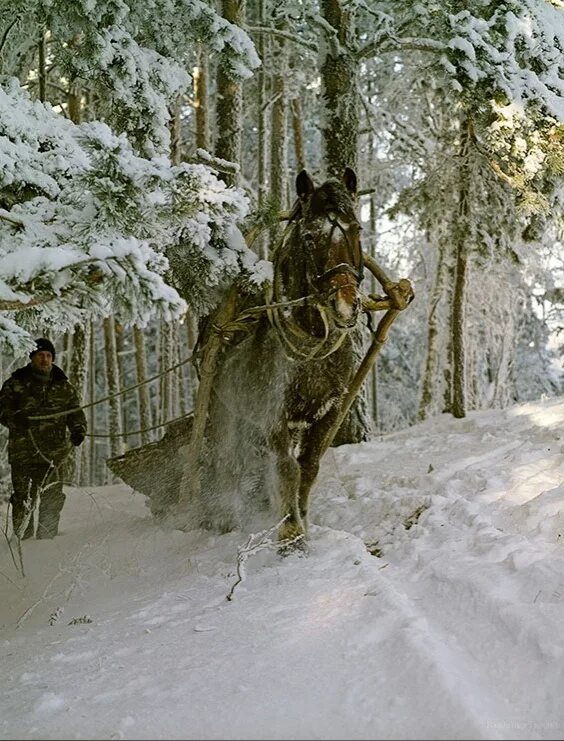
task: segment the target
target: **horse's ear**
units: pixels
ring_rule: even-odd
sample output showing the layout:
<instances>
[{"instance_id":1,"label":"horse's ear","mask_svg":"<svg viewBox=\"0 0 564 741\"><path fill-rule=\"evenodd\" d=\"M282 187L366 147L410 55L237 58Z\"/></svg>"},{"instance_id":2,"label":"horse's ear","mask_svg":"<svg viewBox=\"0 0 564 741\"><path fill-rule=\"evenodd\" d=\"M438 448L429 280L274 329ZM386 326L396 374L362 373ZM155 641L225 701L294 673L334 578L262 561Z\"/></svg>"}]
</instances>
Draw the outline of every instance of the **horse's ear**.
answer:
<instances>
[{"instance_id":1,"label":"horse's ear","mask_svg":"<svg viewBox=\"0 0 564 741\"><path fill-rule=\"evenodd\" d=\"M342 179L345 186L350 193L354 196L357 192L357 178L356 174L354 170L348 167L346 167L343 174Z\"/></svg>"},{"instance_id":2,"label":"horse's ear","mask_svg":"<svg viewBox=\"0 0 564 741\"><path fill-rule=\"evenodd\" d=\"M313 181L305 169L302 169L297 176L296 181L296 189L298 197L303 201L307 199L313 192L315 188Z\"/></svg>"}]
</instances>

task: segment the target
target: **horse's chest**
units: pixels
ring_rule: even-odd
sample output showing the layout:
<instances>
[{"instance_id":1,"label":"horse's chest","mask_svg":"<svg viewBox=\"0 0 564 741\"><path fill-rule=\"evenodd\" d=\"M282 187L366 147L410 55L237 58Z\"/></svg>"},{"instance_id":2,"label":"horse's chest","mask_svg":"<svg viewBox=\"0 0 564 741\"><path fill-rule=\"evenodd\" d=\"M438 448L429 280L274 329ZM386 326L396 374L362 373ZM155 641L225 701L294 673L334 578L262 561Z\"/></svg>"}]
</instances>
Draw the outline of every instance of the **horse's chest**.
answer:
<instances>
[{"instance_id":1,"label":"horse's chest","mask_svg":"<svg viewBox=\"0 0 564 741\"><path fill-rule=\"evenodd\" d=\"M333 409L338 408L347 388L349 374L345 373L334 363L321 363L311 363L300 367L288 389L286 408L288 421L290 428L299 429L306 429L321 419Z\"/></svg>"}]
</instances>

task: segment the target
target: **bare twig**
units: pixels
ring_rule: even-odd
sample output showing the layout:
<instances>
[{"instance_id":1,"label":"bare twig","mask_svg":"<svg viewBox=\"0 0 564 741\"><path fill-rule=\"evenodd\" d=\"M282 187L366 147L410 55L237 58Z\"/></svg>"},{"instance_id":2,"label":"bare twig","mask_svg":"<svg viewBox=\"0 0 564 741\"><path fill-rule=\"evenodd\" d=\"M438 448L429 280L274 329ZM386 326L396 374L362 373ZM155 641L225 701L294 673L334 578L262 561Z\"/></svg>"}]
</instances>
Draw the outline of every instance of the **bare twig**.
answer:
<instances>
[{"instance_id":1,"label":"bare twig","mask_svg":"<svg viewBox=\"0 0 564 741\"><path fill-rule=\"evenodd\" d=\"M237 549L237 578L226 597L228 601L232 600L235 589L246 577L245 565L248 558L262 550L274 548L279 549L287 547L304 537L301 535L295 538L274 542L271 537L280 527L289 516L287 513L280 521L270 528L259 532L250 534L245 545L241 546Z\"/></svg>"},{"instance_id":2,"label":"bare twig","mask_svg":"<svg viewBox=\"0 0 564 741\"><path fill-rule=\"evenodd\" d=\"M313 42L301 38L295 34L268 26L255 26L247 25L246 30L251 33L261 34L265 34L284 39L305 47L314 53L318 53L318 46Z\"/></svg>"},{"instance_id":3,"label":"bare twig","mask_svg":"<svg viewBox=\"0 0 564 741\"><path fill-rule=\"evenodd\" d=\"M8 534L8 526L9 518L10 504L8 504L6 516L6 523L3 533L6 540L11 557L15 567L17 571L21 571L23 577L24 575L23 568L23 561L21 569L16 560Z\"/></svg>"}]
</instances>

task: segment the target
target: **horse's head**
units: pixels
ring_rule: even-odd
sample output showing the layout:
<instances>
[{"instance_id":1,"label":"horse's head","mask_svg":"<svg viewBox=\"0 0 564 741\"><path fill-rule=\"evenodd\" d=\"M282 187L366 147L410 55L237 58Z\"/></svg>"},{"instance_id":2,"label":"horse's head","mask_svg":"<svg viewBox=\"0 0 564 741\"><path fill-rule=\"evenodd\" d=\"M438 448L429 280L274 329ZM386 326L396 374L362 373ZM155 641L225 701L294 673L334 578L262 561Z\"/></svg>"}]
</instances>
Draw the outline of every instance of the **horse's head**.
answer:
<instances>
[{"instance_id":1,"label":"horse's head","mask_svg":"<svg viewBox=\"0 0 564 741\"><path fill-rule=\"evenodd\" d=\"M357 179L353 169L346 168L341 180L330 179L317 187L304 169L297 175L296 184L298 197L299 233L301 248L305 253L304 263L310 292L319 297L318 303L324 306L336 327L349 328L356 324L361 306L359 288L363 275L363 263L360 236L360 225L355 212Z\"/></svg>"}]
</instances>

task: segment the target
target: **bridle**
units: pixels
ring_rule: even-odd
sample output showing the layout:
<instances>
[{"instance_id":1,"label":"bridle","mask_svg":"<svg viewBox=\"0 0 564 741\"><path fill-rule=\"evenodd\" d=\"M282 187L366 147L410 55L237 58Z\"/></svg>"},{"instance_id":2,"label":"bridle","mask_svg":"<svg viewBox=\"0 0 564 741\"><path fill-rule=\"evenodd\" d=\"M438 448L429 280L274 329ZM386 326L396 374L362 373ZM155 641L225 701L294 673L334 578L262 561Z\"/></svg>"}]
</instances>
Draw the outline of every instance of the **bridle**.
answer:
<instances>
[{"instance_id":1,"label":"bridle","mask_svg":"<svg viewBox=\"0 0 564 741\"><path fill-rule=\"evenodd\" d=\"M318 313L324 328L324 335L320 338L315 338L298 324L291 312L283 314L280 307L284 304L283 288L281 284L280 261L275 260L273 289L268 316L270 323L276 330L288 357L293 360L320 360L326 358L338 349L351 329L356 325L360 303L359 298L353 310L353 321L346 326L331 325L327 304L344 286L326 286L329 281L339 275L350 274L356 283L356 289L360 286L364 273L364 263L360 246L358 250L358 267L354 267L355 259L355 249L351 242L347 231L336 217L331 217L331 212L325 215L331 225L326 253L330 254L335 230L339 229L344 239L350 262L342 262L320 272L314 253L314 237L309 230L297 235L304 244L306 281L310 292L305 296L291 303L298 306L314 308ZM296 237L296 230L300 229L302 219L298 218L289 224L281 244L282 252L287 252L286 247L289 240ZM358 221L352 222L359 228Z\"/></svg>"},{"instance_id":2,"label":"bridle","mask_svg":"<svg viewBox=\"0 0 564 741\"><path fill-rule=\"evenodd\" d=\"M328 269L320 275L317 275L316 282L320 284L325 282L338 274L349 273L353 276L359 287L362 282L364 275L364 262L362 254L362 249L359 248L359 266L357 270L353 265L355 261L354 251L350 241L348 232L344 228L338 218L332 218L329 213L325 216L331 225L331 229L328 240L331 246L335 229L339 229L347 246L349 262L342 262L333 267ZM353 223L360 229L360 224L356 219Z\"/></svg>"}]
</instances>

